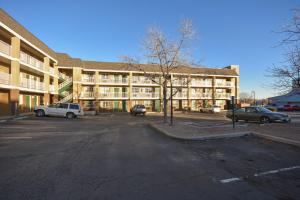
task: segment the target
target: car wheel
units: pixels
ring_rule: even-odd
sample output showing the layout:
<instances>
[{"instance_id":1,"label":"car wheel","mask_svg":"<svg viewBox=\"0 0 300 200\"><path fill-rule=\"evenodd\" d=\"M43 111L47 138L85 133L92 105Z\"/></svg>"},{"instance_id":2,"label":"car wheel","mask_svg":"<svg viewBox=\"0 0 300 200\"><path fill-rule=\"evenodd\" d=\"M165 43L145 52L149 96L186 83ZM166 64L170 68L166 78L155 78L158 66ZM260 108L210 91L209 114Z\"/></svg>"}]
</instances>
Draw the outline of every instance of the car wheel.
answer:
<instances>
[{"instance_id":1,"label":"car wheel","mask_svg":"<svg viewBox=\"0 0 300 200\"><path fill-rule=\"evenodd\" d=\"M75 115L72 113L70 112L66 114L66 117L69 119L75 118Z\"/></svg>"},{"instance_id":2,"label":"car wheel","mask_svg":"<svg viewBox=\"0 0 300 200\"><path fill-rule=\"evenodd\" d=\"M270 118L265 116L263 116L260 118L260 122L263 123L270 123Z\"/></svg>"},{"instance_id":3,"label":"car wheel","mask_svg":"<svg viewBox=\"0 0 300 200\"><path fill-rule=\"evenodd\" d=\"M38 110L36 114L37 117L44 117L45 115L44 111L42 110Z\"/></svg>"}]
</instances>

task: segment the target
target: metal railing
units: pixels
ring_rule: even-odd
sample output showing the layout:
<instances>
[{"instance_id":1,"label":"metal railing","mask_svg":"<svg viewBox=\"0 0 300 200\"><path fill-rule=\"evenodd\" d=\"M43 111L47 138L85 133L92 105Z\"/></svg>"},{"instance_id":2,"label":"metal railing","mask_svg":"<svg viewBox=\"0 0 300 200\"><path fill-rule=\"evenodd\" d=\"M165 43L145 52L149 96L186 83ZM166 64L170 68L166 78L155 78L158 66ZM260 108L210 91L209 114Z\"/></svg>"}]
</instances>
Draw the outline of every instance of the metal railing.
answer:
<instances>
[{"instance_id":1,"label":"metal railing","mask_svg":"<svg viewBox=\"0 0 300 200\"><path fill-rule=\"evenodd\" d=\"M70 94L59 101L59 103L64 103L72 99L73 99L73 94L72 93Z\"/></svg>"},{"instance_id":2,"label":"metal railing","mask_svg":"<svg viewBox=\"0 0 300 200\"><path fill-rule=\"evenodd\" d=\"M94 92L90 92L84 91L86 92L81 93L80 98L95 98Z\"/></svg>"},{"instance_id":3,"label":"metal railing","mask_svg":"<svg viewBox=\"0 0 300 200\"><path fill-rule=\"evenodd\" d=\"M127 84L129 83L127 78L123 78L121 79L100 79L99 82L101 84Z\"/></svg>"},{"instance_id":4,"label":"metal railing","mask_svg":"<svg viewBox=\"0 0 300 200\"><path fill-rule=\"evenodd\" d=\"M44 70L43 62L42 62L35 58L21 51L20 54L20 61L21 61L31 66L39 69Z\"/></svg>"},{"instance_id":5,"label":"metal railing","mask_svg":"<svg viewBox=\"0 0 300 200\"><path fill-rule=\"evenodd\" d=\"M191 98L196 99L211 99L212 97L212 93L192 93L191 96Z\"/></svg>"},{"instance_id":6,"label":"metal railing","mask_svg":"<svg viewBox=\"0 0 300 200\"><path fill-rule=\"evenodd\" d=\"M1 52L9 56L11 55L11 46L7 43L1 40L0 41L0 52Z\"/></svg>"},{"instance_id":7,"label":"metal railing","mask_svg":"<svg viewBox=\"0 0 300 200\"><path fill-rule=\"evenodd\" d=\"M60 72L59 71L58 75L60 79L67 79L72 78L68 76Z\"/></svg>"},{"instance_id":8,"label":"metal railing","mask_svg":"<svg viewBox=\"0 0 300 200\"><path fill-rule=\"evenodd\" d=\"M0 72L0 84L10 85L11 75L11 74L6 73L2 72Z\"/></svg>"},{"instance_id":9,"label":"metal railing","mask_svg":"<svg viewBox=\"0 0 300 200\"><path fill-rule=\"evenodd\" d=\"M21 78L20 81L20 87L36 90L40 90L43 91L44 89L44 83L42 82L37 81L30 79L25 78Z\"/></svg>"},{"instance_id":10,"label":"metal railing","mask_svg":"<svg viewBox=\"0 0 300 200\"><path fill-rule=\"evenodd\" d=\"M229 93L216 93L215 96L216 99L230 99L231 98L231 94Z\"/></svg>"},{"instance_id":11,"label":"metal railing","mask_svg":"<svg viewBox=\"0 0 300 200\"><path fill-rule=\"evenodd\" d=\"M234 86L233 82L228 81L226 82L217 82L215 85L215 86L220 87L233 87Z\"/></svg>"},{"instance_id":12,"label":"metal railing","mask_svg":"<svg viewBox=\"0 0 300 200\"><path fill-rule=\"evenodd\" d=\"M132 97L135 98L143 98L148 99L159 98L159 93L132 93Z\"/></svg>"},{"instance_id":13,"label":"metal railing","mask_svg":"<svg viewBox=\"0 0 300 200\"><path fill-rule=\"evenodd\" d=\"M65 79L65 81L59 84L59 89L63 88L64 87L72 82L72 77L68 77L70 78Z\"/></svg>"},{"instance_id":14,"label":"metal railing","mask_svg":"<svg viewBox=\"0 0 300 200\"><path fill-rule=\"evenodd\" d=\"M49 67L49 71L50 75L53 75L54 77L55 73L55 69L53 67Z\"/></svg>"},{"instance_id":15,"label":"metal railing","mask_svg":"<svg viewBox=\"0 0 300 200\"><path fill-rule=\"evenodd\" d=\"M99 92L99 98L105 99L116 98L128 98L128 93L126 92L115 92L105 93L101 92L100 94Z\"/></svg>"},{"instance_id":16,"label":"metal railing","mask_svg":"<svg viewBox=\"0 0 300 200\"><path fill-rule=\"evenodd\" d=\"M192 80L190 85L196 87L212 87L212 82L202 81Z\"/></svg>"},{"instance_id":17,"label":"metal railing","mask_svg":"<svg viewBox=\"0 0 300 200\"><path fill-rule=\"evenodd\" d=\"M140 79L133 77L132 84L143 84L141 85L149 84L153 84L157 85L157 83L155 83L160 81L158 79L154 81L157 81L155 82L150 79L140 78Z\"/></svg>"},{"instance_id":18,"label":"metal railing","mask_svg":"<svg viewBox=\"0 0 300 200\"><path fill-rule=\"evenodd\" d=\"M95 79L94 76L89 76L83 75L81 79L82 82L91 83L95 83Z\"/></svg>"}]
</instances>

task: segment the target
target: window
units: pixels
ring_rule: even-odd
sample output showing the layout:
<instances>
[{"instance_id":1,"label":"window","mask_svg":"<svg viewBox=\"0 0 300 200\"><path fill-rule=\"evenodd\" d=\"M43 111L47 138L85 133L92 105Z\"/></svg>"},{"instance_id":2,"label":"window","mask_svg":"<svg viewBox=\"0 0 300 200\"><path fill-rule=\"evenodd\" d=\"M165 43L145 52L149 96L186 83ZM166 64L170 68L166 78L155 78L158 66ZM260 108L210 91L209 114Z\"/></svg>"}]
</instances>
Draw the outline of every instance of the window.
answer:
<instances>
[{"instance_id":1,"label":"window","mask_svg":"<svg viewBox=\"0 0 300 200\"><path fill-rule=\"evenodd\" d=\"M70 109L80 110L79 109L79 105L75 104L70 104Z\"/></svg>"},{"instance_id":2,"label":"window","mask_svg":"<svg viewBox=\"0 0 300 200\"><path fill-rule=\"evenodd\" d=\"M68 109L68 104L61 103L60 105L59 103L59 108Z\"/></svg>"}]
</instances>

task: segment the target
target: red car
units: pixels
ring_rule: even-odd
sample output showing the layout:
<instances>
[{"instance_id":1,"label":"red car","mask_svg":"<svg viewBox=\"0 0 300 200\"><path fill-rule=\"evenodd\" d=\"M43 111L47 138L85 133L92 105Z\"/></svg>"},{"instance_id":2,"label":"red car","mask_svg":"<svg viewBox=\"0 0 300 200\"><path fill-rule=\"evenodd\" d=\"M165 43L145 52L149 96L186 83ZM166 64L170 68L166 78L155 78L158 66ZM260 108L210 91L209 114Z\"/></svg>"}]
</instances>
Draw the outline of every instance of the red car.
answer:
<instances>
[{"instance_id":1,"label":"red car","mask_svg":"<svg viewBox=\"0 0 300 200\"><path fill-rule=\"evenodd\" d=\"M293 111L294 110L292 106L290 105L284 105L283 107L283 111Z\"/></svg>"},{"instance_id":2,"label":"red car","mask_svg":"<svg viewBox=\"0 0 300 200\"><path fill-rule=\"evenodd\" d=\"M293 111L300 111L300 105L295 105L291 108L293 108Z\"/></svg>"}]
</instances>

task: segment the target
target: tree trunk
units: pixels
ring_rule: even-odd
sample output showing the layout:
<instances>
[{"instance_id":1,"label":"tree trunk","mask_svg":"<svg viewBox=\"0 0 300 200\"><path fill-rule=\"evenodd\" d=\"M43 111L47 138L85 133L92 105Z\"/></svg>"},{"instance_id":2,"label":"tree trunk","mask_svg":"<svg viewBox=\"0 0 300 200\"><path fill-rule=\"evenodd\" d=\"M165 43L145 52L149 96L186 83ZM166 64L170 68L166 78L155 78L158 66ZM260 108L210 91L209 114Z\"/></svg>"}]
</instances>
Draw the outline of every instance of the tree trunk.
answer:
<instances>
[{"instance_id":1,"label":"tree trunk","mask_svg":"<svg viewBox=\"0 0 300 200\"><path fill-rule=\"evenodd\" d=\"M167 85L165 82L163 85L163 112L164 114L163 119L164 123L167 123Z\"/></svg>"}]
</instances>

